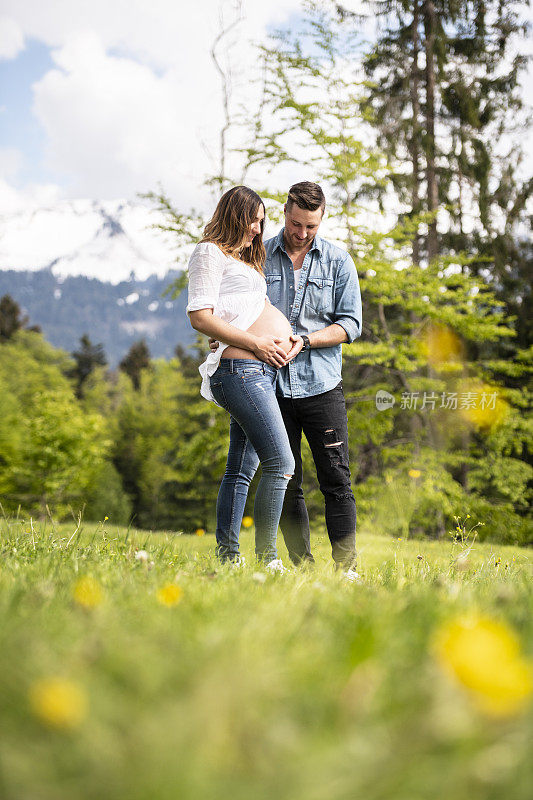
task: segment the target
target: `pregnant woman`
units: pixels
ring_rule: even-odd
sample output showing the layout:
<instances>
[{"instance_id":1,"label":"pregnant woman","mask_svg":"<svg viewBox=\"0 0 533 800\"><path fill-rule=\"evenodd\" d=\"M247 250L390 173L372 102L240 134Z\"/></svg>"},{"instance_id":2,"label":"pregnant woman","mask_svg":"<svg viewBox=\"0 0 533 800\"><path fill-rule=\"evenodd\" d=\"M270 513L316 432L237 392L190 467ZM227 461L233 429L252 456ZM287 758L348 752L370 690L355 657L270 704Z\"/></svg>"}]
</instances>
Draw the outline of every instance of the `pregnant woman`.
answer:
<instances>
[{"instance_id":1,"label":"pregnant woman","mask_svg":"<svg viewBox=\"0 0 533 800\"><path fill-rule=\"evenodd\" d=\"M226 469L217 499L217 555L223 561L239 562L239 536L249 485L260 460L262 473L255 497L254 516L256 535L256 555L273 571L283 570L283 565L277 557L276 538L286 487L294 469L294 461L274 390L277 370L297 355L302 345L301 337L293 336L288 319L267 300L263 268L265 251L262 239L265 215L264 203L257 194L245 186L231 188L222 197L189 261L189 294L187 312L194 329L221 342L216 352L211 352L200 368L202 379L201 394L224 408L230 415L230 444Z\"/></svg>"}]
</instances>

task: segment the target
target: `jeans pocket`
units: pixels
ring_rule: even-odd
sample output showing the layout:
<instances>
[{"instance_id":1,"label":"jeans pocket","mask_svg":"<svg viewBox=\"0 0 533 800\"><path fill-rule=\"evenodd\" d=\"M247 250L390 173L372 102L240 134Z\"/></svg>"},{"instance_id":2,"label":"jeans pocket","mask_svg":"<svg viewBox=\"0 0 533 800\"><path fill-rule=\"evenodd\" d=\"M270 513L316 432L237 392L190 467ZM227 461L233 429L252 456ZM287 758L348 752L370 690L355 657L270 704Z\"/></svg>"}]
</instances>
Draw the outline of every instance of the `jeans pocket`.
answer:
<instances>
[{"instance_id":1,"label":"jeans pocket","mask_svg":"<svg viewBox=\"0 0 533 800\"><path fill-rule=\"evenodd\" d=\"M219 381L211 379L210 384L211 391L216 402L223 408L228 412L228 405L226 397L224 391L222 383Z\"/></svg>"}]
</instances>

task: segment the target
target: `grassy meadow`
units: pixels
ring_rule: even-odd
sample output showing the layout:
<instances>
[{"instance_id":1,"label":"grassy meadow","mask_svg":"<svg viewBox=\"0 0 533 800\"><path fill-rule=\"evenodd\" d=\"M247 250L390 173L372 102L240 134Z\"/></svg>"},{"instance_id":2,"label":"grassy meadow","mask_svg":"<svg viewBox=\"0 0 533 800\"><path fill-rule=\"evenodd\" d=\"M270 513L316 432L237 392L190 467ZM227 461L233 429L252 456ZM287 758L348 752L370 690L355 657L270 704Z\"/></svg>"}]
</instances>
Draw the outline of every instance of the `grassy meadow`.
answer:
<instances>
[{"instance_id":1,"label":"grassy meadow","mask_svg":"<svg viewBox=\"0 0 533 800\"><path fill-rule=\"evenodd\" d=\"M234 570L215 562L213 535L189 536L121 529L109 524L60 524L3 519L1 529L0 590L0 701L2 725L0 752L0 797L4 800L58 800L84 798L146 800L185 798L280 800L414 800L428 798L527 800L533 786L531 657L533 650L531 551L506 546L447 541L404 541L362 531L357 537L362 585L347 584L333 572L324 531L312 537L317 566L270 577L253 561L253 529L242 533L246 566ZM289 563L281 540L280 555Z\"/></svg>"}]
</instances>

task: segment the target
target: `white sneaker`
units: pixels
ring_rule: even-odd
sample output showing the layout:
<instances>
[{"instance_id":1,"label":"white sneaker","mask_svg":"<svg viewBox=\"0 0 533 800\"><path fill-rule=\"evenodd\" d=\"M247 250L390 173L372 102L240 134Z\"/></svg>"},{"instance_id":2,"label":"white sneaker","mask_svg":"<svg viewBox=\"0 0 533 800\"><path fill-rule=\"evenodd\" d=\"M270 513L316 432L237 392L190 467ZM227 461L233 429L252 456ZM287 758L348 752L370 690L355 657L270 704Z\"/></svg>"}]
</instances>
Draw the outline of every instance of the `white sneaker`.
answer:
<instances>
[{"instance_id":1,"label":"white sneaker","mask_svg":"<svg viewBox=\"0 0 533 800\"><path fill-rule=\"evenodd\" d=\"M244 556L239 556L234 560L229 562L231 570L232 569L236 569L244 567L246 562Z\"/></svg>"},{"instance_id":2,"label":"white sneaker","mask_svg":"<svg viewBox=\"0 0 533 800\"><path fill-rule=\"evenodd\" d=\"M363 583L362 582L362 578L353 567L343 572L343 579L347 582L359 584Z\"/></svg>"},{"instance_id":3,"label":"white sneaker","mask_svg":"<svg viewBox=\"0 0 533 800\"><path fill-rule=\"evenodd\" d=\"M265 564L265 569L272 573L272 574L277 573L283 573L287 571L282 562L281 559L275 559Z\"/></svg>"}]
</instances>

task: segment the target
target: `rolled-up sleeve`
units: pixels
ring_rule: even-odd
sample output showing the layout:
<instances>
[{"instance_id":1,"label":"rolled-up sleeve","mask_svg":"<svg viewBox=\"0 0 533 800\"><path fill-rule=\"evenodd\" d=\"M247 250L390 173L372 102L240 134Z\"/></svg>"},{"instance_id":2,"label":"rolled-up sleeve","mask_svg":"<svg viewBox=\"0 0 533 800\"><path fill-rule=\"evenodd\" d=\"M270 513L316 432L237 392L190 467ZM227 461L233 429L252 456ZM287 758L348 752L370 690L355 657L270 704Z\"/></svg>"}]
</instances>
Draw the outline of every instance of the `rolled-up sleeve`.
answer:
<instances>
[{"instance_id":1,"label":"rolled-up sleeve","mask_svg":"<svg viewBox=\"0 0 533 800\"><path fill-rule=\"evenodd\" d=\"M344 328L347 334L349 344L361 335L362 327L362 306L359 282L355 264L348 254L337 274L335 284L335 309L333 321Z\"/></svg>"},{"instance_id":2,"label":"rolled-up sleeve","mask_svg":"<svg viewBox=\"0 0 533 800\"><path fill-rule=\"evenodd\" d=\"M219 294L225 262L225 257L218 247L214 243L205 242L197 245L189 261L188 270L189 276L187 314L193 311L208 308L215 309Z\"/></svg>"}]
</instances>

